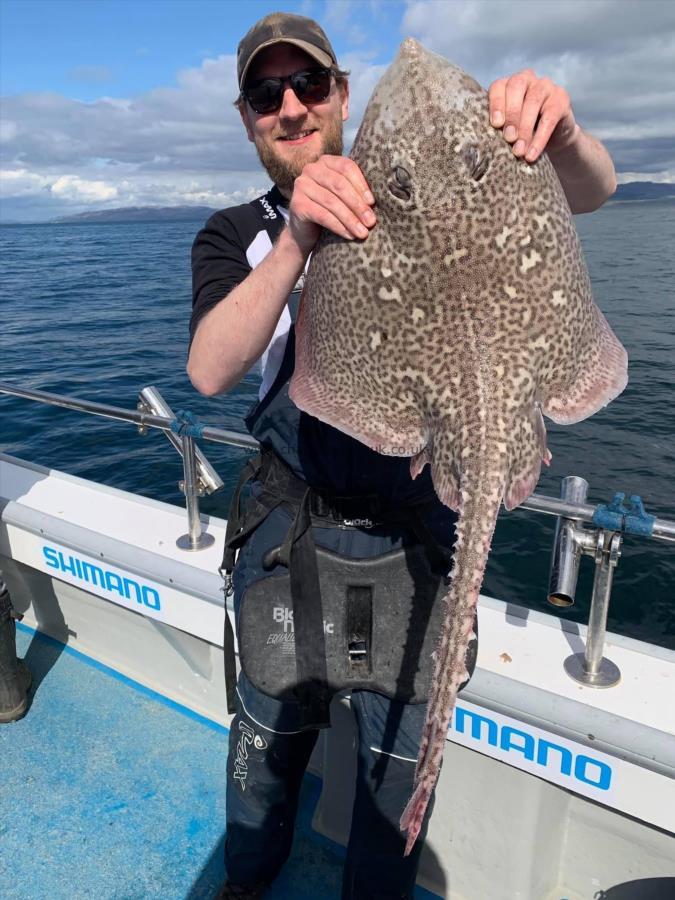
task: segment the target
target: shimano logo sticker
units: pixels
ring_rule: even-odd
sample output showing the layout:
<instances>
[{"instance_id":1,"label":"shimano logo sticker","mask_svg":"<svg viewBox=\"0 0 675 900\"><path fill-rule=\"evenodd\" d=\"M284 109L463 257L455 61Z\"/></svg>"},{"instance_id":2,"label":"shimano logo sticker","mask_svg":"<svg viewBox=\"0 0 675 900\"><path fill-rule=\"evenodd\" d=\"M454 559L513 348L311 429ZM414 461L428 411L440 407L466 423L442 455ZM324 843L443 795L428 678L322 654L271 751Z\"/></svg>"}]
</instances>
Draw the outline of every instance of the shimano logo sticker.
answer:
<instances>
[{"instance_id":1,"label":"shimano logo sticker","mask_svg":"<svg viewBox=\"0 0 675 900\"><path fill-rule=\"evenodd\" d=\"M517 767L585 794L589 794L588 787L603 792L608 791L613 783L613 768L603 753L603 760L597 754L589 755L585 746L554 736L526 724L466 703L459 703L455 708L449 738L465 746L477 749Z\"/></svg>"},{"instance_id":2,"label":"shimano logo sticker","mask_svg":"<svg viewBox=\"0 0 675 900\"><path fill-rule=\"evenodd\" d=\"M115 595L114 599L121 598L156 611L161 610L161 601L158 591L147 585L103 567L86 561L72 554L65 554L61 551L49 546L42 546L42 552L48 567L69 575L85 584Z\"/></svg>"}]
</instances>

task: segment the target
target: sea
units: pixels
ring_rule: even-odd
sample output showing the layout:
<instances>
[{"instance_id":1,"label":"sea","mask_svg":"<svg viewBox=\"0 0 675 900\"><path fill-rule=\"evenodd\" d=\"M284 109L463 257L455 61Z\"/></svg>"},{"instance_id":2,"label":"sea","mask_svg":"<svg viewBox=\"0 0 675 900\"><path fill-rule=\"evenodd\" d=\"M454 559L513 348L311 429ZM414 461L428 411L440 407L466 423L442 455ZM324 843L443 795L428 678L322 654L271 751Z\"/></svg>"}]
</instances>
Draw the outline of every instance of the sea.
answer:
<instances>
[{"instance_id":1,"label":"sea","mask_svg":"<svg viewBox=\"0 0 675 900\"><path fill-rule=\"evenodd\" d=\"M243 431L243 417L256 398L260 377L255 370L225 397L203 398L191 386L185 370L191 302L190 247L202 220L191 222L7 225L0 227L0 382L135 409L140 388L154 384L174 410L189 409L206 423ZM619 398L587 421L566 428L547 422L552 461L536 491L558 497L562 477L575 474L589 481L589 502L608 502L617 491L641 495L647 512L675 521L675 201L609 203L596 213L576 217L596 299L629 354L629 386ZM135 426L0 395L0 449L11 455L174 504L182 504L180 458L160 431L141 435ZM527 511L501 512L482 590L488 595L580 622L587 622L594 564L583 558L575 605L555 611L546 600L555 519ZM675 544L627 536L614 580L608 623L612 631L675 649ZM202 448L225 482L224 488L201 502L203 512L226 516L229 499L246 451L202 441Z\"/></svg>"}]
</instances>

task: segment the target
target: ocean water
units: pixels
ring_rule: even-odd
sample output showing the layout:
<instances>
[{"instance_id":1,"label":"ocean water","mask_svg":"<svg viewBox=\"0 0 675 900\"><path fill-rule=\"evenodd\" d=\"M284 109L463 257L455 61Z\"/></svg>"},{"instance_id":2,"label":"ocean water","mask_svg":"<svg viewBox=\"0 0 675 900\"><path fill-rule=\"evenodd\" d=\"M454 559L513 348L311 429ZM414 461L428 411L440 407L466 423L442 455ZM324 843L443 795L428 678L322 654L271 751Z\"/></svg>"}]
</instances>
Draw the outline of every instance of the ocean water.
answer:
<instances>
[{"instance_id":1,"label":"ocean water","mask_svg":"<svg viewBox=\"0 0 675 900\"><path fill-rule=\"evenodd\" d=\"M226 397L211 399L198 396L185 374L190 298L190 245L202 222L195 223L18 225L0 227L0 302L2 311L0 380L23 386L134 408L140 388L153 383L174 409L188 408L210 423L237 430L243 429L242 417L256 397L259 378L254 372ZM536 490L558 496L562 477L572 473L588 479L590 502L608 501L616 490L641 494L648 512L675 520L675 294L675 202L617 203L576 219L592 279L595 297L629 354L629 386L621 397L589 420L568 428L547 423L553 460ZM132 426L0 395L0 448L9 454L179 505L182 498L177 486L182 474L180 458L159 431L141 437ZM675 545L628 536L616 574L609 617L610 629L675 649ZM546 599L554 518L516 510L500 515L483 589L487 594L550 612ZM224 489L201 503L204 511L224 515L244 452L204 442L203 448L225 482ZM593 565L584 558L576 605L562 613L573 621L587 621Z\"/></svg>"}]
</instances>

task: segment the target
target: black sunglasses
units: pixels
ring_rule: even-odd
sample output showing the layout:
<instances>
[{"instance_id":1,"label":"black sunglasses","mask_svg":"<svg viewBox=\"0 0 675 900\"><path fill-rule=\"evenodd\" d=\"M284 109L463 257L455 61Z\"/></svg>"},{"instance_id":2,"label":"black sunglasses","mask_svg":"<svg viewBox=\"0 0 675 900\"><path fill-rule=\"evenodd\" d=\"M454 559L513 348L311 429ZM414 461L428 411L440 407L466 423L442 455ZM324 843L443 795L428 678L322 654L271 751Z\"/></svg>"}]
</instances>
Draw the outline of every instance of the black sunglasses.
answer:
<instances>
[{"instance_id":1,"label":"black sunglasses","mask_svg":"<svg viewBox=\"0 0 675 900\"><path fill-rule=\"evenodd\" d=\"M326 100L330 93L332 69L328 68L311 68L297 71L287 76L272 76L250 82L240 92L257 114L267 114L275 112L281 107L286 84L289 84L300 102L304 104L320 103Z\"/></svg>"}]
</instances>

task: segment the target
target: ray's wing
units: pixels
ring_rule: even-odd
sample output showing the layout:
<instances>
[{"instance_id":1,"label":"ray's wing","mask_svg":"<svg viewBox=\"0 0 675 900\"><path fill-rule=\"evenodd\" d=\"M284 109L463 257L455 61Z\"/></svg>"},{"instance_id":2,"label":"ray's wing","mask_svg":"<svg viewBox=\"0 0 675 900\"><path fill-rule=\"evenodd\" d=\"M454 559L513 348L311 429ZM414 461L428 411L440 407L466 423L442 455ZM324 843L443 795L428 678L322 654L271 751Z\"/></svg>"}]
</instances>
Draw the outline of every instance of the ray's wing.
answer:
<instances>
[{"instance_id":1,"label":"ray's wing","mask_svg":"<svg viewBox=\"0 0 675 900\"><path fill-rule=\"evenodd\" d=\"M547 373L541 384L541 400L544 414L558 424L574 424L592 415L619 395L627 385L627 353L613 332L600 309L591 301L578 341Z\"/></svg>"},{"instance_id":2,"label":"ray's wing","mask_svg":"<svg viewBox=\"0 0 675 900\"><path fill-rule=\"evenodd\" d=\"M548 465L552 457L547 447L546 432L539 405L535 404L512 424L511 437L509 444L509 465L505 482L504 505L508 511L516 507L532 494L539 479L542 461Z\"/></svg>"},{"instance_id":3,"label":"ray's wing","mask_svg":"<svg viewBox=\"0 0 675 900\"><path fill-rule=\"evenodd\" d=\"M374 318L377 307L372 304L356 305L352 302L338 308L330 294L330 273L326 272L323 258L316 254L302 296L296 326L296 367L289 389L289 397L299 408L344 432L382 454L407 457L419 454L428 443L428 428L416 394L406 382L405 348L395 328Z\"/></svg>"}]
</instances>

